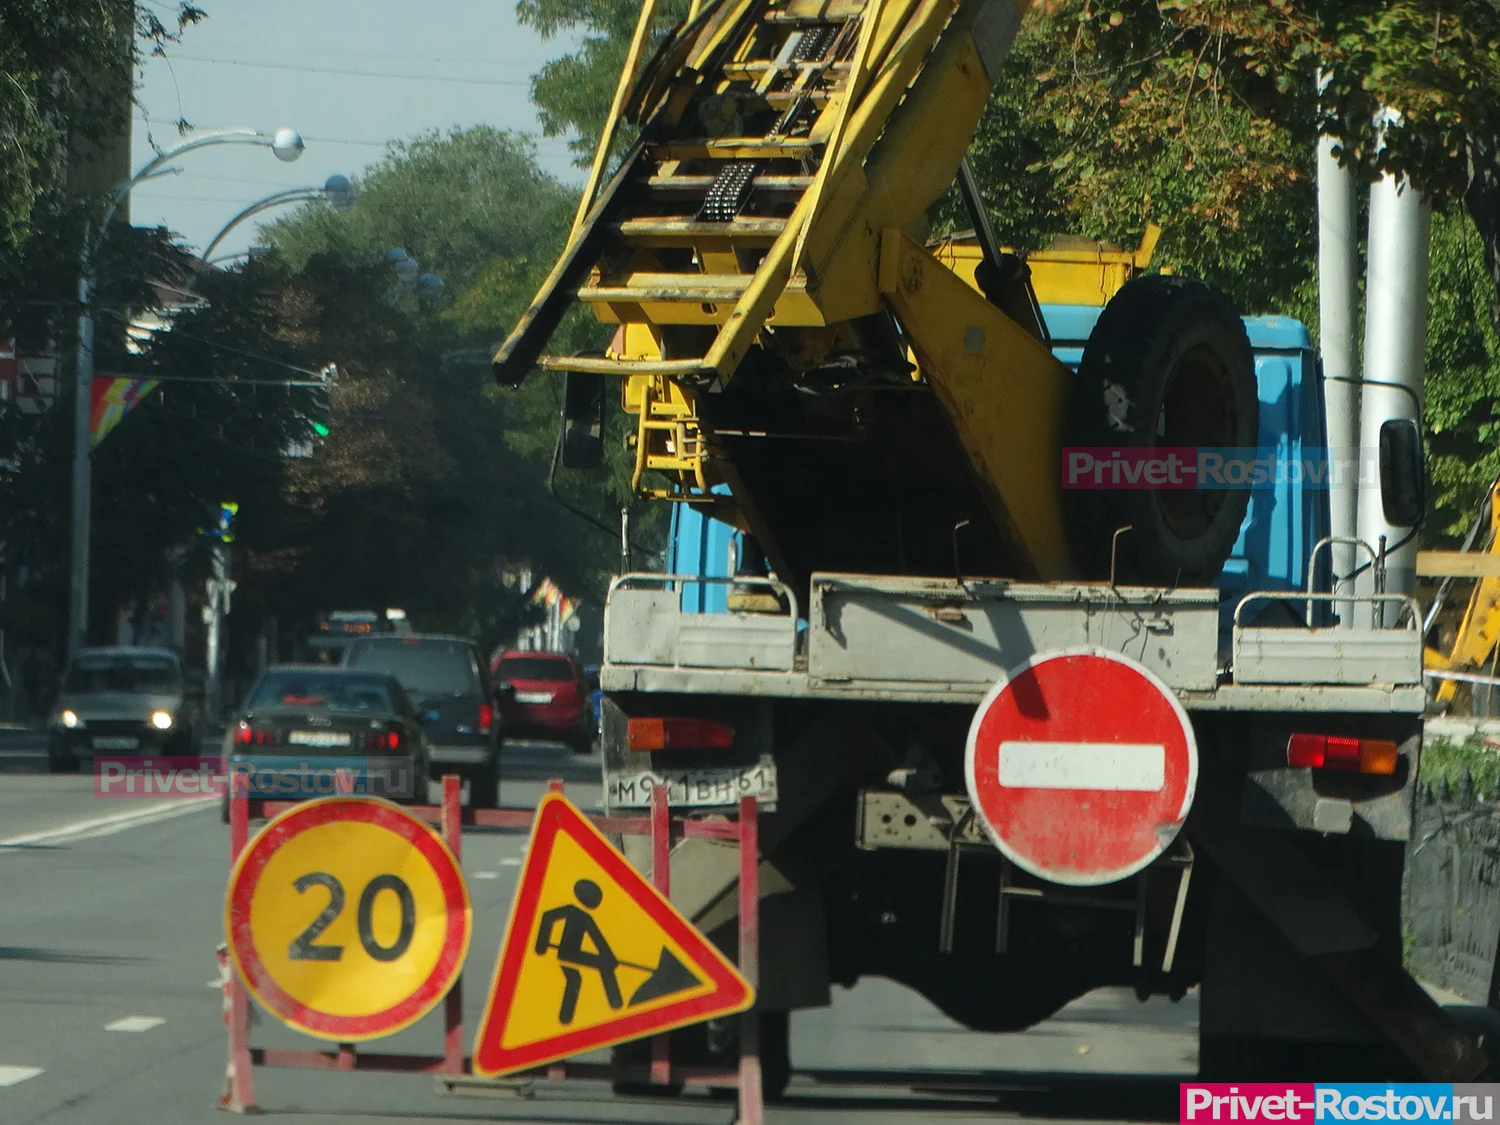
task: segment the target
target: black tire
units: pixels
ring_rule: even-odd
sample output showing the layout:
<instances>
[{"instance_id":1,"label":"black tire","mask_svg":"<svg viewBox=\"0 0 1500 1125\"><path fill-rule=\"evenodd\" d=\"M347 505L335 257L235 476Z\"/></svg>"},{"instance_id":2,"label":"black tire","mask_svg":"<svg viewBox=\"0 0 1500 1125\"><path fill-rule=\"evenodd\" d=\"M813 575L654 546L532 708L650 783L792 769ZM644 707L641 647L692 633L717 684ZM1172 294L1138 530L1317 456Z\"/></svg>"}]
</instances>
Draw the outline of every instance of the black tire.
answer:
<instances>
[{"instance_id":1,"label":"black tire","mask_svg":"<svg viewBox=\"0 0 1500 1125\"><path fill-rule=\"evenodd\" d=\"M79 764L77 759L69 755L56 754L49 751L47 760L49 773L57 774L74 773L78 772Z\"/></svg>"},{"instance_id":2,"label":"black tire","mask_svg":"<svg viewBox=\"0 0 1500 1125\"><path fill-rule=\"evenodd\" d=\"M1087 343L1076 379L1067 433L1067 445L1122 450L1155 447L1250 447L1258 441L1258 398L1253 355L1242 320L1226 297L1201 281L1153 274L1130 282L1107 304ZM1133 530L1120 536L1115 567L1116 581L1156 585L1207 585L1219 573L1237 538L1251 494L1249 488L1132 489L1070 488L1065 490L1070 539L1083 578L1101 581L1110 577L1112 542L1116 530L1129 525Z\"/></svg>"}]
</instances>

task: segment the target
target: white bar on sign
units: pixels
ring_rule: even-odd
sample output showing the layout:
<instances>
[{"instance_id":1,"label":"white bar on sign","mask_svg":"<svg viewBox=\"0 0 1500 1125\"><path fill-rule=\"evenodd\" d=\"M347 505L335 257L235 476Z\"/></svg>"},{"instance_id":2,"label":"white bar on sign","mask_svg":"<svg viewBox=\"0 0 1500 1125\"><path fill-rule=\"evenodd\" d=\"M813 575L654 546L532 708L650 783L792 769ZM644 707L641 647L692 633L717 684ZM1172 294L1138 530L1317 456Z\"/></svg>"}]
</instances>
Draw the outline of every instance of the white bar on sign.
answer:
<instances>
[{"instance_id":1,"label":"white bar on sign","mask_svg":"<svg viewBox=\"0 0 1500 1125\"><path fill-rule=\"evenodd\" d=\"M1107 791L1160 791L1165 785L1165 747L1160 744L1004 741L1000 744L998 779L1001 786L1013 788L1055 789L1085 789Z\"/></svg>"}]
</instances>

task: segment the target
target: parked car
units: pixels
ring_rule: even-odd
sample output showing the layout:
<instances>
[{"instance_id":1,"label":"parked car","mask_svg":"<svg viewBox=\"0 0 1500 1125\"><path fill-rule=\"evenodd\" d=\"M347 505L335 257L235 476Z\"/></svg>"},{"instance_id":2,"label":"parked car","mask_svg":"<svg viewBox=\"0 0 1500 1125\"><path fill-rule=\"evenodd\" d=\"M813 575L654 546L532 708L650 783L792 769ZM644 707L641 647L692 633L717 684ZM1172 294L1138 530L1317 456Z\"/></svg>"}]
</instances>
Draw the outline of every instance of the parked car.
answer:
<instances>
[{"instance_id":1,"label":"parked car","mask_svg":"<svg viewBox=\"0 0 1500 1125\"><path fill-rule=\"evenodd\" d=\"M48 761L51 772L72 772L82 760L103 751L134 755L156 753L187 755L198 753L199 701L189 699L179 657L172 650L128 647L82 648L66 668L49 723Z\"/></svg>"},{"instance_id":2,"label":"parked car","mask_svg":"<svg viewBox=\"0 0 1500 1125\"><path fill-rule=\"evenodd\" d=\"M565 742L578 753L590 752L594 745L591 695L578 664L567 654L546 652L511 651L501 653L492 664L492 676L498 691L502 717L508 737L528 737Z\"/></svg>"},{"instance_id":3,"label":"parked car","mask_svg":"<svg viewBox=\"0 0 1500 1125\"><path fill-rule=\"evenodd\" d=\"M396 678L387 674L313 665L272 667L262 674L224 735L224 755L230 773L252 767L255 779L265 777L279 789L274 795L258 787L254 795L304 797L339 792L318 787L343 761L359 759L368 769L347 775L360 781L362 794L388 797L408 803L429 802L429 750L421 718ZM311 783L302 768L310 764L313 776ZM229 798L226 794L223 811L227 820Z\"/></svg>"},{"instance_id":4,"label":"parked car","mask_svg":"<svg viewBox=\"0 0 1500 1125\"><path fill-rule=\"evenodd\" d=\"M392 674L407 692L426 727L433 778L452 772L470 781L470 805L490 809L498 804L499 764L501 729L495 698L482 673L483 662L475 643L463 637L416 634L362 638L351 643L344 657L344 668Z\"/></svg>"}]
</instances>

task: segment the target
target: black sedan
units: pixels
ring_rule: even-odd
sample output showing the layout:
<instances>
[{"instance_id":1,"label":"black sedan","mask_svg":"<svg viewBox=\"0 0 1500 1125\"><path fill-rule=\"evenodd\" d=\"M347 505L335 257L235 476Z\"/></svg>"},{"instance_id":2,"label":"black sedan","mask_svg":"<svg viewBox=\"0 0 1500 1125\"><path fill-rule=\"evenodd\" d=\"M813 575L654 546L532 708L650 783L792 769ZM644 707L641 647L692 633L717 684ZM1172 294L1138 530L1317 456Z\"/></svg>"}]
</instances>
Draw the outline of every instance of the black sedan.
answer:
<instances>
[{"instance_id":1,"label":"black sedan","mask_svg":"<svg viewBox=\"0 0 1500 1125\"><path fill-rule=\"evenodd\" d=\"M224 754L232 784L239 776L249 796L288 799L349 794L386 797L408 803L429 802L428 744L420 720L399 683L389 675L321 666L282 666L267 670L251 690L241 711L225 733Z\"/></svg>"}]
</instances>

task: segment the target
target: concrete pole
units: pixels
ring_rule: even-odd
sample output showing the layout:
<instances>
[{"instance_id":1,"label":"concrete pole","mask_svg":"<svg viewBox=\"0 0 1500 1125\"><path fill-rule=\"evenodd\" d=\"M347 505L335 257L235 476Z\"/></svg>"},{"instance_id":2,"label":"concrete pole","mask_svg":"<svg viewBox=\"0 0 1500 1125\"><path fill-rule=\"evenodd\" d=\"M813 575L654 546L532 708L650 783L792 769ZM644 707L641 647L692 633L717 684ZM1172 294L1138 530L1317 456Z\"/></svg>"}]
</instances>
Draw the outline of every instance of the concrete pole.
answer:
<instances>
[{"instance_id":1,"label":"concrete pole","mask_svg":"<svg viewBox=\"0 0 1500 1125\"><path fill-rule=\"evenodd\" d=\"M1378 457L1381 425L1390 419L1410 419L1420 424L1425 364L1431 207L1403 178L1387 175L1371 186L1361 420L1362 481L1358 506L1359 537L1379 552L1383 539L1386 552L1386 592L1410 594L1416 590L1416 529L1395 527L1385 520L1379 484ZM1362 593L1373 589L1369 571L1363 572L1359 586ZM1394 612L1386 615L1386 625L1394 624Z\"/></svg>"},{"instance_id":2,"label":"concrete pole","mask_svg":"<svg viewBox=\"0 0 1500 1125\"><path fill-rule=\"evenodd\" d=\"M1356 180L1352 169L1342 168L1333 153L1336 138L1319 137L1316 170L1318 229L1318 274L1320 317L1320 348L1323 370L1327 441L1331 469L1353 456L1359 437L1359 372L1356 335L1357 210ZM1329 499L1331 536L1352 539L1357 533L1358 480L1332 478ZM1357 564L1355 547L1339 543L1332 547L1333 593L1352 591L1353 581L1340 581L1353 573ZM1350 625L1350 603L1337 603L1341 624Z\"/></svg>"},{"instance_id":3,"label":"concrete pole","mask_svg":"<svg viewBox=\"0 0 1500 1125\"><path fill-rule=\"evenodd\" d=\"M89 260L86 252L83 258L78 291L80 308L75 359L75 397L71 503L71 539L68 654L72 655L86 643L89 611L89 564L91 501L91 420L94 365L94 322L91 309L92 282L89 276Z\"/></svg>"},{"instance_id":4,"label":"concrete pole","mask_svg":"<svg viewBox=\"0 0 1500 1125\"><path fill-rule=\"evenodd\" d=\"M228 592L228 549L224 544L215 542L211 550L211 576L207 584L207 604L205 608L205 620L207 627L205 664L205 706L210 724L218 724L222 706L221 668L222 630Z\"/></svg>"}]
</instances>

